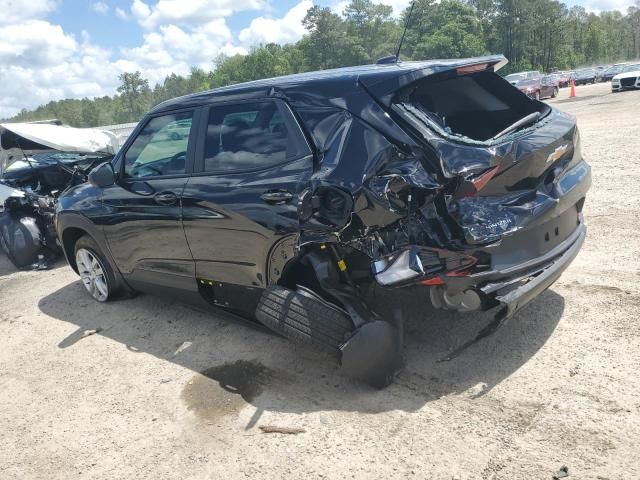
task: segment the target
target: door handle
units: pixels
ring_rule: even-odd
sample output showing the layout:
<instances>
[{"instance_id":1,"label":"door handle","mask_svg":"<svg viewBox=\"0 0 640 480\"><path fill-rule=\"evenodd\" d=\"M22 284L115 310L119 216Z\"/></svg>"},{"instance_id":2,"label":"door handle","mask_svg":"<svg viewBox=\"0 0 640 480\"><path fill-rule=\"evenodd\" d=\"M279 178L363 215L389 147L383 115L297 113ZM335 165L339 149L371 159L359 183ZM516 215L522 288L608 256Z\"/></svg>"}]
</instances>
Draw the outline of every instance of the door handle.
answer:
<instances>
[{"instance_id":1,"label":"door handle","mask_svg":"<svg viewBox=\"0 0 640 480\"><path fill-rule=\"evenodd\" d=\"M279 190L277 191L270 191L266 192L261 195L261 199L268 203L285 203L289 202L293 199L294 195L288 191Z\"/></svg>"},{"instance_id":2,"label":"door handle","mask_svg":"<svg viewBox=\"0 0 640 480\"><path fill-rule=\"evenodd\" d=\"M166 206L170 206L176 204L178 197L172 192L161 192L154 195L155 202L160 205Z\"/></svg>"}]
</instances>

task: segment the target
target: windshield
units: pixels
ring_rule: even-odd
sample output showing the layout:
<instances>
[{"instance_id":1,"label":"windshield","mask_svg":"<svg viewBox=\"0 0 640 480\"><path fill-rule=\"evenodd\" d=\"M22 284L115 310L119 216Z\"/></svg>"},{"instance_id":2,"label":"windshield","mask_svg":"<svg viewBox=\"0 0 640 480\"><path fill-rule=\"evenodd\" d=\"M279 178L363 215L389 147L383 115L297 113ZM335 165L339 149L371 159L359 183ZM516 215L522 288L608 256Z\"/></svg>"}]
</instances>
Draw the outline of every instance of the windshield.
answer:
<instances>
[{"instance_id":1,"label":"windshield","mask_svg":"<svg viewBox=\"0 0 640 480\"><path fill-rule=\"evenodd\" d=\"M640 64L633 64L635 65L630 65L625 67L623 71L623 73L633 72L638 71L640 71Z\"/></svg>"},{"instance_id":2,"label":"windshield","mask_svg":"<svg viewBox=\"0 0 640 480\"><path fill-rule=\"evenodd\" d=\"M511 74L506 76L505 79L510 82L515 82L524 80L526 78L526 74L518 73L514 74Z\"/></svg>"},{"instance_id":3,"label":"windshield","mask_svg":"<svg viewBox=\"0 0 640 480\"><path fill-rule=\"evenodd\" d=\"M594 70L581 70L583 71L578 71L577 74L579 76L586 76L594 74Z\"/></svg>"}]
</instances>

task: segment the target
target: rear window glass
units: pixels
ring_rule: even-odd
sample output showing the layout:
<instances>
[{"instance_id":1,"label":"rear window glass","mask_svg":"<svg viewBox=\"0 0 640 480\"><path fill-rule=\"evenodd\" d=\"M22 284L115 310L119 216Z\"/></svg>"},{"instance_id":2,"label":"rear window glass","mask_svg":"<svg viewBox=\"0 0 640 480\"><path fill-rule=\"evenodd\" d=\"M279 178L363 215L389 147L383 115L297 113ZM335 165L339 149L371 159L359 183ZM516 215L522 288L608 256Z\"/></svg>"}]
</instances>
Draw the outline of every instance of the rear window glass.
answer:
<instances>
[{"instance_id":1,"label":"rear window glass","mask_svg":"<svg viewBox=\"0 0 640 480\"><path fill-rule=\"evenodd\" d=\"M488 141L508 127L523 118L536 112L543 113L549 109L542 104L532 101L505 80L492 72L479 72L474 74L462 75L451 74L428 77L409 86L399 92L394 101L395 105L409 120L420 128L424 126L437 129L442 133L481 142Z\"/></svg>"}]
</instances>

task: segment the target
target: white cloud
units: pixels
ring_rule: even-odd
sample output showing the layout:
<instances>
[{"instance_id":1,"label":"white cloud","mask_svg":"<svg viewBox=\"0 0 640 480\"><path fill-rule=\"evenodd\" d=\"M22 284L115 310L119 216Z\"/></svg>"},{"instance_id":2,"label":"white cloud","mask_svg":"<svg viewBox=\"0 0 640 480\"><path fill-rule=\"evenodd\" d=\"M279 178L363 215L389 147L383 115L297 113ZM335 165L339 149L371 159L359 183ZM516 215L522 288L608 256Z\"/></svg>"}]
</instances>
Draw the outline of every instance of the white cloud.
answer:
<instances>
[{"instance_id":1,"label":"white cloud","mask_svg":"<svg viewBox=\"0 0 640 480\"><path fill-rule=\"evenodd\" d=\"M262 10L269 7L265 0L160 0L151 6L142 0L133 0L131 7L131 13L141 26L148 29L152 29L160 25L172 24L185 25L183 24L194 25L203 24L216 19L227 17L237 12L252 10Z\"/></svg>"},{"instance_id":2,"label":"white cloud","mask_svg":"<svg viewBox=\"0 0 640 480\"><path fill-rule=\"evenodd\" d=\"M253 19L248 27L242 30L239 34L240 41L245 45L253 45L263 43L291 43L300 39L305 32L302 22L309 8L313 6L312 0L302 0L287 12L283 18L275 19L261 16Z\"/></svg>"},{"instance_id":3,"label":"white cloud","mask_svg":"<svg viewBox=\"0 0 640 480\"><path fill-rule=\"evenodd\" d=\"M405 8L409 7L412 1L413 0L373 0L373 3L382 4L393 7L393 11L392 15L395 17L399 17ZM345 9L351 2L350 0L335 0L331 7L334 12L342 16Z\"/></svg>"},{"instance_id":4,"label":"white cloud","mask_svg":"<svg viewBox=\"0 0 640 480\"><path fill-rule=\"evenodd\" d=\"M627 12L628 7L632 6L636 3L632 0L584 0L580 2L571 2L584 7L587 11L591 12L598 13L602 11L619 10L623 13Z\"/></svg>"},{"instance_id":5,"label":"white cloud","mask_svg":"<svg viewBox=\"0 0 640 480\"><path fill-rule=\"evenodd\" d=\"M375 0L374 3L379 3L391 6L393 9L393 15L397 17L411 4L411 0Z\"/></svg>"},{"instance_id":6,"label":"white cloud","mask_svg":"<svg viewBox=\"0 0 640 480\"><path fill-rule=\"evenodd\" d=\"M107 94L112 94L117 86L119 74L127 70L124 65L111 61L111 52L95 45L91 44L87 33L83 31L81 41L63 31L62 27L40 20L30 20L24 23L0 28L0 38L13 38L11 45L0 43L0 117L10 117L23 108L32 109L53 100L101 96Z\"/></svg>"},{"instance_id":7,"label":"white cloud","mask_svg":"<svg viewBox=\"0 0 640 480\"><path fill-rule=\"evenodd\" d=\"M145 34L142 46L122 50L122 65L127 65L129 70L141 70L151 83L161 82L167 74L174 73L184 75L188 73L191 66L196 66L206 69L212 68L213 60L220 54L233 55L237 53L246 54L247 50L242 47L234 46L231 32L224 19L216 19L189 31L174 25L161 26L158 31Z\"/></svg>"},{"instance_id":8,"label":"white cloud","mask_svg":"<svg viewBox=\"0 0 640 480\"><path fill-rule=\"evenodd\" d=\"M304 33L301 22L308 9L312 6L312 0L300 0L281 18L268 16L269 8L265 0L159 0L153 1L133 0L128 11L97 1L88 4L97 12L114 11L116 16L124 20L133 19L146 29L139 46L111 51L93 44L85 31L76 36L67 32L63 28L44 19L62 0L12 0L12 9L5 8L8 14L0 17L0 118L12 116L23 108L32 109L53 100L113 95L119 83L118 74L139 70L153 84L163 81L171 73L186 75L193 65L205 69L212 69L214 59L220 55L246 54L250 46L260 43L297 41ZM235 37L227 23L226 17L235 12L261 8L263 12ZM5 0L0 0L0 6L8 7ZM20 3L21 8L13 12L16 3ZM9 25L4 23L10 17Z\"/></svg>"},{"instance_id":9,"label":"white cloud","mask_svg":"<svg viewBox=\"0 0 640 480\"><path fill-rule=\"evenodd\" d=\"M101 1L99 1L92 4L92 10L97 13L100 14L104 14L108 13L109 9L109 6L105 3Z\"/></svg>"},{"instance_id":10,"label":"white cloud","mask_svg":"<svg viewBox=\"0 0 640 480\"><path fill-rule=\"evenodd\" d=\"M42 20L29 20L21 24L17 24L0 27L0 39L11 39L10 43L6 41L0 42L0 66L41 67L47 67L55 65L68 58L76 52L78 46L74 37L67 35L60 26L51 24Z\"/></svg>"},{"instance_id":11,"label":"white cloud","mask_svg":"<svg viewBox=\"0 0 640 480\"><path fill-rule=\"evenodd\" d=\"M0 25L14 25L19 22L26 20L38 18L42 18L55 9L57 5L56 0L0 0Z\"/></svg>"},{"instance_id":12,"label":"white cloud","mask_svg":"<svg viewBox=\"0 0 640 480\"><path fill-rule=\"evenodd\" d=\"M332 5L331 8L333 12L338 14L338 15L342 16L345 9L351 2L350 0L340 0Z\"/></svg>"},{"instance_id":13,"label":"white cloud","mask_svg":"<svg viewBox=\"0 0 640 480\"><path fill-rule=\"evenodd\" d=\"M128 20L129 18L129 16L126 11L121 8L117 7L115 10L116 16L122 19L123 20Z\"/></svg>"}]
</instances>

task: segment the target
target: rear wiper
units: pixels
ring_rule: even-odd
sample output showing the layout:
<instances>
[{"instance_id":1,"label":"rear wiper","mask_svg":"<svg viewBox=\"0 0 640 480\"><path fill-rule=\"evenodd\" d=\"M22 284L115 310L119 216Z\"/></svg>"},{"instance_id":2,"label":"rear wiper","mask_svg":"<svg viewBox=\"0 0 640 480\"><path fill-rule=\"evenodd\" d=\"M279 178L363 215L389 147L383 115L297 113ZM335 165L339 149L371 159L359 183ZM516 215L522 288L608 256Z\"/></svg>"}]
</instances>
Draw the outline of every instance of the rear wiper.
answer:
<instances>
[{"instance_id":1,"label":"rear wiper","mask_svg":"<svg viewBox=\"0 0 640 480\"><path fill-rule=\"evenodd\" d=\"M503 130L489 140L495 140L522 127L535 123L541 116L541 112L535 112L522 118Z\"/></svg>"}]
</instances>

